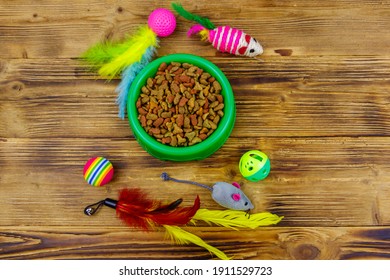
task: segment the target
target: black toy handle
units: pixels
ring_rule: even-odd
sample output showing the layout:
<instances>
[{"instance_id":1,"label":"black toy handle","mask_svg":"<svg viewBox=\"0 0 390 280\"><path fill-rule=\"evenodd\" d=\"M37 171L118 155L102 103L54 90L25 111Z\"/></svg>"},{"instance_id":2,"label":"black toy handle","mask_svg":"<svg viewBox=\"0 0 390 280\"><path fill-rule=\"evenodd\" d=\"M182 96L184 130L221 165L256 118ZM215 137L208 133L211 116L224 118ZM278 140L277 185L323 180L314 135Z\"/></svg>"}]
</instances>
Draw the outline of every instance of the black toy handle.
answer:
<instances>
[{"instance_id":1,"label":"black toy handle","mask_svg":"<svg viewBox=\"0 0 390 280\"><path fill-rule=\"evenodd\" d=\"M114 209L116 209L118 201L113 199L107 198L104 200L102 200L98 202L87 206L84 210L84 214L88 216L92 216L93 215L104 205Z\"/></svg>"}]
</instances>

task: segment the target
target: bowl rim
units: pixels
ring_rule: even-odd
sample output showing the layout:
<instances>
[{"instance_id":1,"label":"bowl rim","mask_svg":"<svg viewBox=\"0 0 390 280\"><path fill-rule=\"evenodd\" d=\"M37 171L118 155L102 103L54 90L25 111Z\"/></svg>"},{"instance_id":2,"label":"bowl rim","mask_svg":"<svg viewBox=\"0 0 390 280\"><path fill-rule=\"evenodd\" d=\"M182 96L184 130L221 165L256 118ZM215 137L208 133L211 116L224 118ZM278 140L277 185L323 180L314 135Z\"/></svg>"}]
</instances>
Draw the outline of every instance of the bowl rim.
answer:
<instances>
[{"instance_id":1,"label":"bowl rim","mask_svg":"<svg viewBox=\"0 0 390 280\"><path fill-rule=\"evenodd\" d=\"M235 103L233 91L229 81L224 74L216 65L202 57L190 54L183 54L180 53L163 56L156 59L147 65L135 78L129 90L127 108L129 124L138 143L148 152L155 157L166 160L183 161L201 159L208 157L222 146L230 135L233 129L236 115ZM199 67L210 74L220 83L222 88L221 93L224 98L224 116L220 121L216 130L202 142L191 146L181 147L173 147L159 142L153 137L147 133L138 120L138 111L136 107L136 102L141 92L141 88L145 85L148 78L155 76L161 63L167 63L172 62L189 63Z\"/></svg>"}]
</instances>

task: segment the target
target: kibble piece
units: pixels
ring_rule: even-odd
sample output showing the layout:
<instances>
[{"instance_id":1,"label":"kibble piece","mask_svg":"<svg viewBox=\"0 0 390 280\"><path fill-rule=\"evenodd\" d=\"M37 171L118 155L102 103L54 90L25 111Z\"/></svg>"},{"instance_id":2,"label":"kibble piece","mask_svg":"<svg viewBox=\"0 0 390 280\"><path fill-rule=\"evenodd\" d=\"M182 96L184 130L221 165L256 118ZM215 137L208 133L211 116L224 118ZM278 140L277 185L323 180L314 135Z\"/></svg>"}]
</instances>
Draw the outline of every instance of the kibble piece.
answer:
<instances>
[{"instance_id":1,"label":"kibble piece","mask_svg":"<svg viewBox=\"0 0 390 280\"><path fill-rule=\"evenodd\" d=\"M154 128L155 127L159 127L163 124L164 120L161 116L160 118L156 119L153 123Z\"/></svg>"},{"instance_id":2,"label":"kibble piece","mask_svg":"<svg viewBox=\"0 0 390 280\"><path fill-rule=\"evenodd\" d=\"M165 111L161 113L161 117L165 119L167 118L171 118L172 114L172 112L166 111Z\"/></svg>"},{"instance_id":3,"label":"kibble piece","mask_svg":"<svg viewBox=\"0 0 390 280\"><path fill-rule=\"evenodd\" d=\"M200 134L207 134L209 130L205 127L204 127L200 130Z\"/></svg>"},{"instance_id":4,"label":"kibble piece","mask_svg":"<svg viewBox=\"0 0 390 280\"><path fill-rule=\"evenodd\" d=\"M206 86L210 83L205 79L200 79L200 83L203 85L207 85Z\"/></svg>"},{"instance_id":5,"label":"kibble piece","mask_svg":"<svg viewBox=\"0 0 390 280\"><path fill-rule=\"evenodd\" d=\"M207 138L207 134L199 134L199 136L198 136L201 140L205 140Z\"/></svg>"},{"instance_id":6,"label":"kibble piece","mask_svg":"<svg viewBox=\"0 0 390 280\"><path fill-rule=\"evenodd\" d=\"M187 141L187 140L179 135L177 135L177 141L178 145L182 145L186 143Z\"/></svg>"},{"instance_id":7,"label":"kibble piece","mask_svg":"<svg viewBox=\"0 0 390 280\"><path fill-rule=\"evenodd\" d=\"M160 71L165 71L166 67L167 69L167 65L164 61L162 64L161 63L158 69Z\"/></svg>"},{"instance_id":8,"label":"kibble piece","mask_svg":"<svg viewBox=\"0 0 390 280\"><path fill-rule=\"evenodd\" d=\"M190 142L190 145L192 145L202 142L202 139L198 137L194 137Z\"/></svg>"},{"instance_id":9,"label":"kibble piece","mask_svg":"<svg viewBox=\"0 0 390 280\"><path fill-rule=\"evenodd\" d=\"M153 121L157 119L159 117L155 114L149 113L147 113L146 118L148 120L153 120Z\"/></svg>"},{"instance_id":10,"label":"kibble piece","mask_svg":"<svg viewBox=\"0 0 390 280\"><path fill-rule=\"evenodd\" d=\"M148 78L147 81L147 86L150 88L152 88L154 83L152 78Z\"/></svg>"},{"instance_id":11,"label":"kibble piece","mask_svg":"<svg viewBox=\"0 0 390 280\"><path fill-rule=\"evenodd\" d=\"M174 101L173 99L173 104L177 105L180 101L181 97L181 96L178 92L175 96Z\"/></svg>"},{"instance_id":12,"label":"kibble piece","mask_svg":"<svg viewBox=\"0 0 390 280\"><path fill-rule=\"evenodd\" d=\"M206 119L205 121L204 119L203 126L204 127L210 129L211 127L210 123L208 119Z\"/></svg>"},{"instance_id":13,"label":"kibble piece","mask_svg":"<svg viewBox=\"0 0 390 280\"><path fill-rule=\"evenodd\" d=\"M172 93L173 91L176 95L177 94L180 92L180 88L177 83L172 83L171 86Z\"/></svg>"},{"instance_id":14,"label":"kibble piece","mask_svg":"<svg viewBox=\"0 0 390 280\"><path fill-rule=\"evenodd\" d=\"M190 118L186 115L184 118L184 127L187 128L191 128L191 123Z\"/></svg>"},{"instance_id":15,"label":"kibble piece","mask_svg":"<svg viewBox=\"0 0 390 280\"><path fill-rule=\"evenodd\" d=\"M196 132L194 131L190 131L192 132L187 132L185 135L186 138L191 142L196 135Z\"/></svg>"},{"instance_id":16,"label":"kibble piece","mask_svg":"<svg viewBox=\"0 0 390 280\"><path fill-rule=\"evenodd\" d=\"M215 130L217 127L217 123L216 125L213 121L209 121L209 126L210 124L211 129Z\"/></svg>"},{"instance_id":17,"label":"kibble piece","mask_svg":"<svg viewBox=\"0 0 390 280\"><path fill-rule=\"evenodd\" d=\"M206 80L212 76L207 72L205 72L201 75L201 79L206 79Z\"/></svg>"},{"instance_id":18,"label":"kibble piece","mask_svg":"<svg viewBox=\"0 0 390 280\"><path fill-rule=\"evenodd\" d=\"M150 134L157 134L155 135L160 134L160 129L158 128L150 128L149 131Z\"/></svg>"},{"instance_id":19,"label":"kibble piece","mask_svg":"<svg viewBox=\"0 0 390 280\"><path fill-rule=\"evenodd\" d=\"M175 123L174 122L173 127L172 133L176 135L176 134L180 134L184 131Z\"/></svg>"},{"instance_id":20,"label":"kibble piece","mask_svg":"<svg viewBox=\"0 0 390 280\"><path fill-rule=\"evenodd\" d=\"M172 138L170 137L165 137L161 139L161 143L166 144L170 144L172 142Z\"/></svg>"},{"instance_id":21,"label":"kibble piece","mask_svg":"<svg viewBox=\"0 0 390 280\"><path fill-rule=\"evenodd\" d=\"M215 100L217 101L212 102L209 106L211 108L213 108L219 105L219 101Z\"/></svg>"},{"instance_id":22,"label":"kibble piece","mask_svg":"<svg viewBox=\"0 0 390 280\"><path fill-rule=\"evenodd\" d=\"M217 104L219 105L215 107L214 110L217 111L222 110L224 108L224 104L222 102L221 104Z\"/></svg>"},{"instance_id":23,"label":"kibble piece","mask_svg":"<svg viewBox=\"0 0 390 280\"><path fill-rule=\"evenodd\" d=\"M181 63L177 62L171 62L171 65L174 67L180 67L181 65Z\"/></svg>"},{"instance_id":24,"label":"kibble piece","mask_svg":"<svg viewBox=\"0 0 390 280\"><path fill-rule=\"evenodd\" d=\"M196 126L198 123L197 119L197 115L193 114L191 116L190 114L190 119L192 126Z\"/></svg>"},{"instance_id":25,"label":"kibble piece","mask_svg":"<svg viewBox=\"0 0 390 280\"><path fill-rule=\"evenodd\" d=\"M149 89L145 86L143 86L141 90L143 94L144 93L146 94L150 93Z\"/></svg>"},{"instance_id":26,"label":"kibble piece","mask_svg":"<svg viewBox=\"0 0 390 280\"><path fill-rule=\"evenodd\" d=\"M217 124L218 124L220 120L220 116L218 115L216 115L213 120L214 123Z\"/></svg>"},{"instance_id":27,"label":"kibble piece","mask_svg":"<svg viewBox=\"0 0 390 280\"><path fill-rule=\"evenodd\" d=\"M142 127L146 127L146 119L145 115L141 115L140 118L141 125Z\"/></svg>"},{"instance_id":28,"label":"kibble piece","mask_svg":"<svg viewBox=\"0 0 390 280\"><path fill-rule=\"evenodd\" d=\"M178 116L177 114L176 123L178 127L179 125L180 129L184 124L184 116L183 114L179 114Z\"/></svg>"},{"instance_id":29,"label":"kibble piece","mask_svg":"<svg viewBox=\"0 0 390 280\"><path fill-rule=\"evenodd\" d=\"M188 101L187 105L188 105L189 108L193 108L195 105L195 97L191 97Z\"/></svg>"},{"instance_id":30,"label":"kibble piece","mask_svg":"<svg viewBox=\"0 0 390 280\"><path fill-rule=\"evenodd\" d=\"M170 145L176 147L178 142L177 137L176 136L172 136L171 139Z\"/></svg>"},{"instance_id":31,"label":"kibble piece","mask_svg":"<svg viewBox=\"0 0 390 280\"><path fill-rule=\"evenodd\" d=\"M180 101L179 102L179 107L183 107L185 104L186 106L186 104L188 100L186 97L181 97Z\"/></svg>"},{"instance_id":32,"label":"kibble piece","mask_svg":"<svg viewBox=\"0 0 390 280\"><path fill-rule=\"evenodd\" d=\"M142 108L138 108L138 111L140 115L146 115L147 113L147 112L144 108L140 107Z\"/></svg>"}]
</instances>

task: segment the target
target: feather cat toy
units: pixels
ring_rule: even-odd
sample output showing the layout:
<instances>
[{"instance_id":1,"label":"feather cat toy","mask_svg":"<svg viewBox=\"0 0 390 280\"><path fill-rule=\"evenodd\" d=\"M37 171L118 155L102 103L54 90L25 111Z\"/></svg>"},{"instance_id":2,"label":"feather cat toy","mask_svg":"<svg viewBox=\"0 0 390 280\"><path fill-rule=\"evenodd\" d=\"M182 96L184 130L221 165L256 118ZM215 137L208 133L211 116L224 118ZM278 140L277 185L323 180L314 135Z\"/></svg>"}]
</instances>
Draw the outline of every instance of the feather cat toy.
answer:
<instances>
[{"instance_id":1,"label":"feather cat toy","mask_svg":"<svg viewBox=\"0 0 390 280\"><path fill-rule=\"evenodd\" d=\"M221 26L217 27L207 19L191 13L184 9L181 4L176 3L172 3L172 7L176 12L187 20L194 21L198 23L190 28L187 34L189 37L198 33L203 41L209 41L212 45L215 48L219 51L241 56L254 57L263 53L263 48L257 40L241 30L227 26Z\"/></svg>"},{"instance_id":2,"label":"feather cat toy","mask_svg":"<svg viewBox=\"0 0 390 280\"><path fill-rule=\"evenodd\" d=\"M110 80L119 74L122 74L122 80L115 91L118 93L117 102L119 109L119 117L124 119L128 92L132 83L136 76L153 58L159 45L159 41L158 37L166 37L172 34L176 27L176 19L172 12L166 9L160 8L153 11L149 16L147 25L140 26L134 35L128 37L122 42L113 43L109 42L98 43L87 50L82 56L83 59L97 69L100 75Z\"/></svg>"},{"instance_id":3,"label":"feather cat toy","mask_svg":"<svg viewBox=\"0 0 390 280\"><path fill-rule=\"evenodd\" d=\"M135 227L148 231L158 226L163 227L170 238L178 244L188 244L192 243L196 245L204 248L219 258L224 260L231 259L222 251L210 245L196 235L185 230L180 227L190 223L195 224L200 221L207 223L232 229L246 228L255 229L261 226L273 225L278 223L284 218L267 212L253 214L248 217L244 212L232 210L216 210L200 209L200 200L198 196L192 206L184 207L179 207L183 200L179 199L168 204L164 204L158 201L149 199L140 189L124 189L120 191L118 200L107 198L94 204L88 206L84 209L84 213L88 216L95 215L102 206L107 206L116 210L118 218L125 222L128 226Z\"/></svg>"},{"instance_id":4,"label":"feather cat toy","mask_svg":"<svg viewBox=\"0 0 390 280\"><path fill-rule=\"evenodd\" d=\"M182 199L179 199L169 204L163 204L160 202L149 199L140 189L124 189L120 191L118 200L107 198L94 204L90 205L85 208L84 213L89 216L94 214L104 205L109 207L115 209L118 217L130 226L141 228L145 230L150 230L153 226L160 225L185 225L190 221L200 207L200 199L197 197L192 207L177 207L182 203Z\"/></svg>"}]
</instances>

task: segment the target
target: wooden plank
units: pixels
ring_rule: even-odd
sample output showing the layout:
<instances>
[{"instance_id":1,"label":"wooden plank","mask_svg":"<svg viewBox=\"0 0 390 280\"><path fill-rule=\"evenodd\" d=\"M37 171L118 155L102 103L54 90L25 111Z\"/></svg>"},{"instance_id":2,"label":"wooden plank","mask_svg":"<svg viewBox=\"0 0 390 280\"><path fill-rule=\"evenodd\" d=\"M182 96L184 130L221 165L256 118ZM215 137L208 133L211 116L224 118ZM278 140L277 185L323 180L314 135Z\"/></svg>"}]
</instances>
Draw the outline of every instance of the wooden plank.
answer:
<instances>
[{"instance_id":1,"label":"wooden plank","mask_svg":"<svg viewBox=\"0 0 390 280\"><path fill-rule=\"evenodd\" d=\"M285 217L283 224L290 226L361 226L390 225L389 195L390 165L386 155L390 153L388 137L292 138L239 138L233 137L214 155L202 161L180 163L161 161L150 156L132 139L90 139L84 138L54 139L3 139L0 143L0 167L2 171L0 178L0 213L3 213L0 225L4 226L17 225L69 225L77 226L82 221L87 222L83 213L84 207L107 197L116 198L119 190L125 187L140 187L153 197L168 201L182 197L187 204L191 204L198 193L201 197L203 207L213 209L221 209L212 199L208 191L195 186L175 183L163 183L159 177L162 171L166 171L174 177L196 181L210 185L218 181L241 182L244 190L248 194L255 206L254 212L269 211ZM255 183L244 180L238 169L238 163L242 153L252 149L262 149L271 159L271 173L265 180ZM114 179L107 188L94 188L87 185L82 176L83 165L89 158L97 155L106 157L112 161L116 171ZM99 219L87 220L91 224L117 225L114 212L110 210L102 211Z\"/></svg>"},{"instance_id":2,"label":"wooden plank","mask_svg":"<svg viewBox=\"0 0 390 280\"><path fill-rule=\"evenodd\" d=\"M248 81L272 85L285 82L301 82L305 85L313 83L332 82L339 86L350 86L363 84L370 81L380 82L389 81L388 70L390 62L389 55L375 55L353 56L355 55L332 56L325 57L321 56L307 56L303 57L283 56L268 57L262 62L245 58L222 55L217 57L204 55L203 56L219 67L230 80L244 79L243 85ZM20 80L28 84L37 85L44 82L61 83L68 83L83 80L103 80L94 72L89 71L88 65L83 64L79 59L56 58L46 59L0 59L0 73L2 80L2 85ZM112 80L117 81L120 77ZM348 81L354 85L346 83Z\"/></svg>"},{"instance_id":3,"label":"wooden plank","mask_svg":"<svg viewBox=\"0 0 390 280\"><path fill-rule=\"evenodd\" d=\"M152 157L138 145L126 120L118 120L115 101L118 78L109 83L90 72L77 59L90 45L103 40L119 40L145 23L151 10L160 6L169 8L170 2L143 1L49 0L36 1L3 0L0 7L0 259L213 259L207 251L195 246L176 246L166 239L162 227L150 233L127 227L115 217L115 211L106 207L92 218L83 214L84 207L107 197L116 198L119 190L125 187L139 187L152 197L168 202L183 197L183 205L190 205L199 194L202 208L221 209L211 198L209 191L195 186L162 181L159 176L164 171L177 178L191 180L210 185L218 181L238 181L255 206L254 212L268 211L285 217L278 225L255 230L236 231L202 224L185 228L237 259L389 259L390 189L389 137L390 133L390 52L390 1L364 0L360 1L346 0L314 1L298 0L228 1L211 3L205 0L181 2L189 11L208 17L217 25L228 25L240 28L261 41L266 51L258 60L222 54L197 38L187 38L186 33L192 24L180 17L175 34L161 39L158 56L182 52L203 56L218 65L231 82L236 97L237 119L232 135L221 149L206 160L180 163L161 161ZM264 180L256 183L245 180L239 172L238 163L243 153L252 149L263 150L271 159L271 174ZM106 187L93 188L83 180L82 171L85 161L94 156L104 156L113 162L115 170L114 180Z\"/></svg>"},{"instance_id":4,"label":"wooden plank","mask_svg":"<svg viewBox=\"0 0 390 280\"><path fill-rule=\"evenodd\" d=\"M237 106L237 117L233 137L265 137L298 135L303 136L356 136L371 135L384 136L390 134L390 99L388 70L390 66L390 60L385 57L356 57L349 56L341 58L294 58L275 57L262 64L248 64L245 60L225 58L210 59L225 72L233 87ZM114 80L109 83L98 79L77 61L66 59L49 60L43 59L20 59L4 63L0 74L4 81L0 83L0 113L2 120L0 124L0 136L5 137L67 137L71 136L84 137L133 137L127 121L118 119L115 101L116 96L115 89L120 81ZM254 119L258 125L252 126Z\"/></svg>"},{"instance_id":5,"label":"wooden plank","mask_svg":"<svg viewBox=\"0 0 390 280\"><path fill-rule=\"evenodd\" d=\"M365 1L357 6L349 1L333 2L314 1L309 5L302 1L296 3L289 1L285 4L278 4L274 1L266 1L255 4L251 1L230 1L214 4L204 1L195 4L188 2L182 3L188 9L209 17L217 25L228 25L243 29L264 43L265 57L278 54L274 52L281 49L288 49L295 55L340 55L344 54L357 55L374 55L385 52L390 45L389 22L390 9L388 2ZM124 37L125 34L134 32L139 24L146 24L151 9L148 2L137 3L112 1L87 3L78 1L64 2L40 2L36 4L15 3L11 2L4 3L0 15L0 35L2 42L0 49L0 58L8 58L77 57L91 45L106 38L118 39ZM191 23L180 18L175 34L162 40L159 52L162 55L174 52L185 52L210 56L219 55L213 48L202 43L197 39L188 39L185 34ZM169 7L169 3L163 3L163 7Z\"/></svg>"},{"instance_id":6,"label":"wooden plank","mask_svg":"<svg viewBox=\"0 0 390 280\"><path fill-rule=\"evenodd\" d=\"M0 238L3 245L0 249L0 259L140 259L144 260L163 259L207 259L214 258L205 249L192 245L181 246L173 244L170 240L165 239L162 229L147 233L124 227L65 227L33 227L0 227ZM237 231L211 227L186 227L187 230L199 236L211 245L216 247L235 259L314 260L355 259L389 259L390 244L388 238L390 227L363 227L359 228L333 227L300 228L296 227L278 227L268 227L255 230L243 230Z\"/></svg>"}]
</instances>

